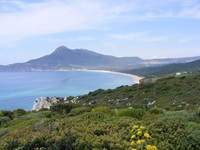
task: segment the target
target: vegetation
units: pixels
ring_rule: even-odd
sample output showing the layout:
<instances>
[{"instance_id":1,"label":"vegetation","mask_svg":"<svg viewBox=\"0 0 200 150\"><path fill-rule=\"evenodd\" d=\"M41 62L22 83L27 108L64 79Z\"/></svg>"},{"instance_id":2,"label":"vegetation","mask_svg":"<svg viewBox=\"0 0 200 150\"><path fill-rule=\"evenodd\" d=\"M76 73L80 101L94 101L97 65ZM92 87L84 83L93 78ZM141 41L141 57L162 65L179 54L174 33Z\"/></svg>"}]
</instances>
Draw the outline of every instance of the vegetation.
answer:
<instances>
[{"instance_id":1,"label":"vegetation","mask_svg":"<svg viewBox=\"0 0 200 150\"><path fill-rule=\"evenodd\" d=\"M85 95L79 97L80 104L87 106L108 106L112 108L143 108L143 107L147 108L151 108L156 106L162 109L173 110L182 110L188 108L194 109L200 105L200 85L199 87L200 79L200 75L186 75L184 76L171 76L158 79L153 82L149 82L145 83L135 84L131 86L121 86L113 90L109 89L105 90L100 89Z\"/></svg>"},{"instance_id":2,"label":"vegetation","mask_svg":"<svg viewBox=\"0 0 200 150\"><path fill-rule=\"evenodd\" d=\"M192 111L185 110L179 111L166 111L159 114L151 113L150 110L141 108L137 109L112 109L110 112L106 111L108 107L99 107L84 111L79 114L70 117L69 114L79 107L71 110L71 112L64 114L54 112L47 110L36 112L27 113L20 116L15 116L12 120L10 119L4 122L0 126L0 149L10 150L13 149L24 150L28 149L32 150L37 149L45 149L52 150L56 149L77 150L81 150L86 149L90 150L97 149L117 149L122 150L127 149L150 149L152 148L162 150L174 149L178 150L187 149L195 150L200 148L199 138L200 128L200 118L196 110ZM138 125L138 130L133 130L134 125ZM51 114L50 118L45 115L50 113ZM91 111L93 110L99 110L97 111ZM133 112L137 112L139 115ZM139 132L141 128L141 134Z\"/></svg>"},{"instance_id":3,"label":"vegetation","mask_svg":"<svg viewBox=\"0 0 200 150\"><path fill-rule=\"evenodd\" d=\"M185 74L199 74L200 72L200 60L197 60L192 62L186 63L172 64L161 66L153 67L149 67L136 69L124 71L123 72L134 74L139 76L150 77L157 77L169 75L173 75L177 73L177 72Z\"/></svg>"},{"instance_id":4,"label":"vegetation","mask_svg":"<svg viewBox=\"0 0 200 150\"><path fill-rule=\"evenodd\" d=\"M125 149L130 150L138 149L155 150L179 150L188 149L193 150L200 149L200 103L199 95L200 88L199 86L200 76L196 75L190 75L188 76L175 77L173 76L159 79L154 82L143 83L131 86L122 86L112 90L104 90L100 89L78 98L79 104L65 103L61 98L61 103L53 105L49 110L43 109L37 112L35 111L30 112L22 109L11 111L4 110L0 111L0 149L9 150L34 150L38 149L47 150L58 150L62 149L69 150L114 150L112 149L123 150Z\"/></svg>"}]
</instances>

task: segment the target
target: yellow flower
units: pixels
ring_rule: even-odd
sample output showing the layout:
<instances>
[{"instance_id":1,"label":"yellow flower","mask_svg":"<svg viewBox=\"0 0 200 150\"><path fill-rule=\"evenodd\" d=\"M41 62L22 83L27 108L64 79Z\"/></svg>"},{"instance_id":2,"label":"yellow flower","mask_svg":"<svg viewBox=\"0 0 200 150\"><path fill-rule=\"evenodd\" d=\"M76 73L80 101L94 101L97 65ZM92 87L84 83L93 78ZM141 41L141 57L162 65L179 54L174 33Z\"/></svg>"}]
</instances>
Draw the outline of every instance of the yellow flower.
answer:
<instances>
[{"instance_id":1,"label":"yellow flower","mask_svg":"<svg viewBox=\"0 0 200 150\"><path fill-rule=\"evenodd\" d=\"M157 147L156 146L148 145L146 146L146 150L157 150Z\"/></svg>"},{"instance_id":2,"label":"yellow flower","mask_svg":"<svg viewBox=\"0 0 200 150\"><path fill-rule=\"evenodd\" d=\"M152 137L147 133L144 133L144 137L148 138L147 139Z\"/></svg>"},{"instance_id":3,"label":"yellow flower","mask_svg":"<svg viewBox=\"0 0 200 150\"><path fill-rule=\"evenodd\" d=\"M142 135L142 131L139 130L137 133L137 135Z\"/></svg>"},{"instance_id":4,"label":"yellow flower","mask_svg":"<svg viewBox=\"0 0 200 150\"><path fill-rule=\"evenodd\" d=\"M135 125L131 128L136 129L139 127L136 125Z\"/></svg>"},{"instance_id":5,"label":"yellow flower","mask_svg":"<svg viewBox=\"0 0 200 150\"><path fill-rule=\"evenodd\" d=\"M145 143L145 140L141 140L141 143Z\"/></svg>"},{"instance_id":6,"label":"yellow flower","mask_svg":"<svg viewBox=\"0 0 200 150\"><path fill-rule=\"evenodd\" d=\"M133 140L131 143L132 146L136 144L135 143Z\"/></svg>"},{"instance_id":7,"label":"yellow flower","mask_svg":"<svg viewBox=\"0 0 200 150\"><path fill-rule=\"evenodd\" d=\"M157 147L156 146L152 146L153 150L157 150Z\"/></svg>"},{"instance_id":8,"label":"yellow flower","mask_svg":"<svg viewBox=\"0 0 200 150\"><path fill-rule=\"evenodd\" d=\"M140 126L141 131L142 130L146 129L146 127L142 126Z\"/></svg>"},{"instance_id":9,"label":"yellow flower","mask_svg":"<svg viewBox=\"0 0 200 150\"><path fill-rule=\"evenodd\" d=\"M131 139L133 139L137 136L133 135L132 134Z\"/></svg>"},{"instance_id":10,"label":"yellow flower","mask_svg":"<svg viewBox=\"0 0 200 150\"><path fill-rule=\"evenodd\" d=\"M133 148L130 150L138 150L134 148Z\"/></svg>"},{"instance_id":11,"label":"yellow flower","mask_svg":"<svg viewBox=\"0 0 200 150\"><path fill-rule=\"evenodd\" d=\"M139 145L143 143L142 140L138 140L136 143L138 144L136 145Z\"/></svg>"},{"instance_id":12,"label":"yellow flower","mask_svg":"<svg viewBox=\"0 0 200 150\"><path fill-rule=\"evenodd\" d=\"M146 150L151 150L151 145L146 145Z\"/></svg>"}]
</instances>

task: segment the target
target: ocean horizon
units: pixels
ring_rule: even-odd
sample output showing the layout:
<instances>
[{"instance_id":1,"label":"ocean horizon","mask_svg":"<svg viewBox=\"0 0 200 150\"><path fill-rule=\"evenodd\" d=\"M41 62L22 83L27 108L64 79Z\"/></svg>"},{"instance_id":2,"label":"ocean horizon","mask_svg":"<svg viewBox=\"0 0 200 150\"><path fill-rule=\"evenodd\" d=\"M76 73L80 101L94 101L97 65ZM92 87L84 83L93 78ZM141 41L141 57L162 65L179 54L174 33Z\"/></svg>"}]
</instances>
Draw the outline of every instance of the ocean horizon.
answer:
<instances>
[{"instance_id":1,"label":"ocean horizon","mask_svg":"<svg viewBox=\"0 0 200 150\"><path fill-rule=\"evenodd\" d=\"M47 72L0 72L0 110L12 110L20 108L27 110L31 110L35 99L39 97L47 97L54 96L58 97L75 96L83 95L101 88L102 89L113 89L119 86L126 85L130 85L135 84L133 80L130 76L126 76L122 74L114 74L106 72L99 72L77 71L57 71L53 72L49 71Z\"/></svg>"}]
</instances>

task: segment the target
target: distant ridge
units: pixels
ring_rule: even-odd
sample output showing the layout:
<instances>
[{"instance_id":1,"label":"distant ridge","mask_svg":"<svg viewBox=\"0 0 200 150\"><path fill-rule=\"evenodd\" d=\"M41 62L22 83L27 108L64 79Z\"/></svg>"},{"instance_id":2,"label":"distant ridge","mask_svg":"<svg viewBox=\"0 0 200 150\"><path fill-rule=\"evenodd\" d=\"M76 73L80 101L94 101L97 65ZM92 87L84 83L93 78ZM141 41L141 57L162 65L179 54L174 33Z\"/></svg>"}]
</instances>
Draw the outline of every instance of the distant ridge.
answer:
<instances>
[{"instance_id":1,"label":"distant ridge","mask_svg":"<svg viewBox=\"0 0 200 150\"><path fill-rule=\"evenodd\" d=\"M151 77L159 76L170 75L176 74L195 73L200 73L200 59L198 60L187 63L184 63L170 64L162 66L154 67L149 67L137 69L135 69L127 71L127 73L130 73L135 74L140 76Z\"/></svg>"},{"instance_id":2,"label":"distant ridge","mask_svg":"<svg viewBox=\"0 0 200 150\"><path fill-rule=\"evenodd\" d=\"M111 70L118 71L124 69L130 69L139 68L147 66L151 66L168 64L176 62L185 63L183 62L193 61L199 59L200 59L200 57L181 58L161 59L144 60L138 57L118 57L107 55L100 54L89 50L83 49L70 49L64 46L59 46L55 51L48 55L35 59L29 61L24 63L18 63L5 66L0 65L0 72L7 71L57 71L77 69L94 69Z\"/></svg>"}]
</instances>

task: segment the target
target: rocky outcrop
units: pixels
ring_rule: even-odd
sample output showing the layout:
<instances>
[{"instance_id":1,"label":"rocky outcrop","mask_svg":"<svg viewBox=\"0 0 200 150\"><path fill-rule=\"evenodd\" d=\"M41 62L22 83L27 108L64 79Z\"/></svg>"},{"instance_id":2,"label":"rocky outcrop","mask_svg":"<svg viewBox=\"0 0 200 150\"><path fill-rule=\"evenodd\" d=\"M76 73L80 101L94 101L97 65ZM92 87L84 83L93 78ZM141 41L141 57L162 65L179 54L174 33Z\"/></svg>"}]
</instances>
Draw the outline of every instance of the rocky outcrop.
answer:
<instances>
[{"instance_id":1,"label":"rocky outcrop","mask_svg":"<svg viewBox=\"0 0 200 150\"><path fill-rule=\"evenodd\" d=\"M58 102L60 100L56 99L56 97L41 97L37 98L34 102L34 106L33 104L32 110L36 110L37 111L43 108L45 108L49 109L51 105L52 105Z\"/></svg>"}]
</instances>

